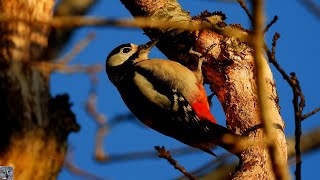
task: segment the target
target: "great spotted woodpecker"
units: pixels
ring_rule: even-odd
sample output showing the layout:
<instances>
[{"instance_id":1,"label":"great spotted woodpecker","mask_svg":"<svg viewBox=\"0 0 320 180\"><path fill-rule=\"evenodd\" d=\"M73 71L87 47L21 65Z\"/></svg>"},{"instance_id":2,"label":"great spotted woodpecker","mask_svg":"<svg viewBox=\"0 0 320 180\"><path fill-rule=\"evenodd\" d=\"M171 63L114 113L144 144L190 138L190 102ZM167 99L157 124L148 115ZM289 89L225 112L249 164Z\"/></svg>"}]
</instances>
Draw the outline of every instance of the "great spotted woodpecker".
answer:
<instances>
[{"instance_id":1,"label":"great spotted woodpecker","mask_svg":"<svg viewBox=\"0 0 320 180\"><path fill-rule=\"evenodd\" d=\"M155 130L163 134L176 139L186 144L200 149L210 154L216 156L211 150L216 144L230 151L230 145L222 143L222 136L226 134L234 135L228 129L222 126L218 125L210 110L205 90L203 84L203 78L201 70L202 60L199 60L198 69L193 71L175 61L158 59L148 59L148 55L151 48L155 45L154 40L146 44L138 46L130 43L121 45L111 51L107 58L106 65L106 71L110 80L118 90L124 102L136 117L146 125Z\"/></svg>"}]
</instances>

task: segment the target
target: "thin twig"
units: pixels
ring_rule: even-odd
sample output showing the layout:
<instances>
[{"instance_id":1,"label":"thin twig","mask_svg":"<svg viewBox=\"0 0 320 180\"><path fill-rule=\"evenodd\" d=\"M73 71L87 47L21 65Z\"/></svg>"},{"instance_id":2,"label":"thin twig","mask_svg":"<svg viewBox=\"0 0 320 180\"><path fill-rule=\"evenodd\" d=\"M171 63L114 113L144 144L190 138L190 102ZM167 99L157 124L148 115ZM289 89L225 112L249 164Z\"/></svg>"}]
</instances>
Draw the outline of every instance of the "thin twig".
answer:
<instances>
[{"instance_id":1,"label":"thin twig","mask_svg":"<svg viewBox=\"0 0 320 180\"><path fill-rule=\"evenodd\" d=\"M132 157L136 158L141 156L134 157L138 153L134 153L130 155L106 155L104 148L104 140L109 131L109 129L111 129L116 125L125 121L130 121L136 117L131 113L128 113L120 114L109 120L107 124L104 116L101 116L95 109L95 104L92 104L90 108L87 107L88 111L90 111L95 112L90 114L96 114L94 119L95 119L98 125L98 129L96 133L95 146L95 159L98 161L102 162L119 161L129 160L131 156ZM133 122L137 122L139 121L135 121Z\"/></svg>"},{"instance_id":2,"label":"thin twig","mask_svg":"<svg viewBox=\"0 0 320 180\"><path fill-rule=\"evenodd\" d=\"M295 117L295 142L296 160L296 168L295 172L296 180L301 180L301 168L302 164L301 155L301 136L302 132L301 127L301 120L302 122L301 115L302 111L300 109L299 96L301 101L301 95L299 90L300 88L299 81L294 73L291 73L291 79L295 85L296 88L292 89L293 91L294 96L292 102L294 107Z\"/></svg>"},{"instance_id":3,"label":"thin twig","mask_svg":"<svg viewBox=\"0 0 320 180\"><path fill-rule=\"evenodd\" d=\"M312 12L316 17L320 18L320 5L319 5L314 2L312 1L314 0L300 0L303 5L309 10L311 11L309 12Z\"/></svg>"},{"instance_id":4,"label":"thin twig","mask_svg":"<svg viewBox=\"0 0 320 180\"><path fill-rule=\"evenodd\" d=\"M280 36L280 34L276 32L273 38L272 51L265 45L264 46L266 52L270 63L274 65L275 69L276 67L277 71L279 71L283 78L284 79L286 80L291 87L291 88L295 88L295 86L290 77L280 65L277 60L275 56L275 51L276 43Z\"/></svg>"},{"instance_id":5,"label":"thin twig","mask_svg":"<svg viewBox=\"0 0 320 180\"><path fill-rule=\"evenodd\" d=\"M94 174L86 171L78 167L71 162L72 161L66 160L64 164L64 168L74 175L82 177L89 180L104 180L107 178L104 178L97 176Z\"/></svg>"},{"instance_id":6,"label":"thin twig","mask_svg":"<svg viewBox=\"0 0 320 180\"><path fill-rule=\"evenodd\" d=\"M88 172L76 166L73 162L73 152L69 149L67 154L67 158L65 160L64 164L64 168L70 172L71 173L77 176L80 176L89 180L105 180L105 178L100 177L90 172Z\"/></svg>"},{"instance_id":7,"label":"thin twig","mask_svg":"<svg viewBox=\"0 0 320 180\"><path fill-rule=\"evenodd\" d=\"M104 149L104 140L106 136L109 132L109 127L106 123L105 125L100 125L97 130L96 134L95 143L95 152L94 156L96 160L102 162L110 159L110 157L106 152Z\"/></svg>"},{"instance_id":8,"label":"thin twig","mask_svg":"<svg viewBox=\"0 0 320 180\"><path fill-rule=\"evenodd\" d=\"M173 167L181 172L187 177L191 180L195 180L198 178L196 178L186 171L185 168L178 164L178 162L174 159L172 157L169 151L168 151L162 146L163 147L155 146L155 148L158 152L159 157L166 159L172 166L175 166Z\"/></svg>"},{"instance_id":9,"label":"thin twig","mask_svg":"<svg viewBox=\"0 0 320 180\"><path fill-rule=\"evenodd\" d=\"M98 112L96 106L97 100L97 96L95 92L96 91L92 92L91 92L88 99L85 108L86 106L86 110L91 117L98 122L98 124L102 125L105 124L106 120L106 118L102 113Z\"/></svg>"},{"instance_id":10,"label":"thin twig","mask_svg":"<svg viewBox=\"0 0 320 180\"><path fill-rule=\"evenodd\" d=\"M105 154L104 147L104 139L107 134L108 134L109 130L110 129L108 124L107 123L105 115L101 113L97 110L97 88L98 80L95 74L91 74L90 78L91 86L89 93L88 99L85 106L86 111L92 119L96 121L98 128L96 133L95 144L95 159L98 160L103 159L109 156Z\"/></svg>"},{"instance_id":11,"label":"thin twig","mask_svg":"<svg viewBox=\"0 0 320 180\"><path fill-rule=\"evenodd\" d=\"M302 116L302 120L303 120L315 114L320 111L320 108L317 108L312 111L303 115Z\"/></svg>"},{"instance_id":12,"label":"thin twig","mask_svg":"<svg viewBox=\"0 0 320 180\"><path fill-rule=\"evenodd\" d=\"M104 27L109 26L127 27L138 28L150 28L167 30L168 29L172 30L175 29L190 31L200 30L204 30L206 29L211 30L217 33L228 37L232 37L244 42L250 43L247 33L239 29L228 26L222 28L219 24L220 21L207 23L203 21L192 20L190 21L169 21L161 19L153 19L141 17L135 17L135 19L122 20L116 19L108 19L96 17L80 16L70 16L66 17L55 17L47 21L33 21L32 24L42 24L49 25L55 28L74 28L90 26ZM4 15L0 15L0 22L7 21L21 21L27 23L32 23L24 19L21 19L13 17L8 17Z\"/></svg>"},{"instance_id":13,"label":"thin twig","mask_svg":"<svg viewBox=\"0 0 320 180\"><path fill-rule=\"evenodd\" d=\"M301 180L301 167L302 163L301 158L301 136L302 132L301 127L301 122L303 118L302 115L303 110L305 106L305 98L298 80L295 74L294 73L290 73L290 77L280 66L275 57L275 50L277 39L280 37L278 33L276 33L273 38L272 48L272 52L265 46L266 51L269 59L269 63L270 61L282 75L283 77L288 83L291 87L293 92L293 99L292 101L294 109L295 114L295 137L296 165L295 175L297 180Z\"/></svg>"},{"instance_id":14,"label":"thin twig","mask_svg":"<svg viewBox=\"0 0 320 180\"><path fill-rule=\"evenodd\" d=\"M270 155L272 168L276 179L290 179L290 177L286 163L284 163L280 160L278 160L279 156L279 148L274 139L272 135L272 127L273 129L272 120L272 116L268 108L268 103L269 99L266 91L267 87L266 78L266 74L268 67L268 65L263 57L264 35L264 28L263 30L264 22L264 11L263 6L264 0L252 0L253 10L253 35L252 39L254 39L253 43L254 56L256 68L257 83L257 87L259 103L263 128L265 135L266 139L270 142L267 147Z\"/></svg>"},{"instance_id":15,"label":"thin twig","mask_svg":"<svg viewBox=\"0 0 320 180\"><path fill-rule=\"evenodd\" d=\"M40 62L31 62L31 65L34 67L39 69L43 74L48 75L51 73L56 71L62 73L78 73L82 72L87 73L97 73L102 71L103 70L103 66L99 64L95 65L83 65L79 64L73 65L67 65L63 64L46 62L42 61L38 61Z\"/></svg>"},{"instance_id":16,"label":"thin twig","mask_svg":"<svg viewBox=\"0 0 320 180\"><path fill-rule=\"evenodd\" d=\"M295 115L295 129L296 143L295 147L296 153L296 172L295 170L296 179L299 180L301 179L301 163L302 165L301 156L301 149L300 140L302 132L301 127L302 116L302 112L305 106L305 99L298 80L295 74L291 72L291 77L281 68L279 64L275 58L275 50L276 42L279 37L280 36L277 32L274 36L272 46L272 53L267 47L266 50L269 60L276 68L282 75L283 77L288 83L291 87L293 92L293 99L292 101L294 109Z\"/></svg>"},{"instance_id":17,"label":"thin twig","mask_svg":"<svg viewBox=\"0 0 320 180\"><path fill-rule=\"evenodd\" d=\"M87 47L90 42L95 38L95 33L91 32L92 33L88 33L88 34L84 39L77 43L69 53L56 61L58 62L56 63L67 64L78 54L86 47Z\"/></svg>"},{"instance_id":18,"label":"thin twig","mask_svg":"<svg viewBox=\"0 0 320 180\"><path fill-rule=\"evenodd\" d=\"M251 14L250 13L249 9L247 7L245 2L243 1L245 0L237 0L237 1L242 8L246 13L251 22L253 22L253 18Z\"/></svg>"},{"instance_id":19,"label":"thin twig","mask_svg":"<svg viewBox=\"0 0 320 180\"><path fill-rule=\"evenodd\" d=\"M272 25L277 22L278 18L278 16L274 16L272 20L266 27L264 30L264 32L267 32Z\"/></svg>"},{"instance_id":20,"label":"thin twig","mask_svg":"<svg viewBox=\"0 0 320 180\"><path fill-rule=\"evenodd\" d=\"M158 158L158 154L154 151L140 151L138 152L133 152L118 154L113 154L105 156L100 156L98 160L96 156L96 159L97 161L103 163L113 163L122 162L133 161L149 159L154 159ZM202 152L194 148L188 147L180 147L182 148L178 148L172 149L170 150L171 154L177 156L187 155L197 153L198 153Z\"/></svg>"},{"instance_id":21,"label":"thin twig","mask_svg":"<svg viewBox=\"0 0 320 180\"><path fill-rule=\"evenodd\" d=\"M273 37L272 45L272 49L271 56L272 54L272 59L275 59L275 55L276 51L275 52L276 49L277 41L280 37L280 34L277 32L276 32Z\"/></svg>"},{"instance_id":22,"label":"thin twig","mask_svg":"<svg viewBox=\"0 0 320 180\"><path fill-rule=\"evenodd\" d=\"M221 155L220 155L216 158L209 162L204 164L200 167L193 171L192 170L192 174L199 176L197 177L203 176L203 175L208 173L208 170L211 166L211 169L217 169L221 166L225 164L226 164L227 160L229 160L232 156L233 155L229 153L225 153Z\"/></svg>"},{"instance_id":23,"label":"thin twig","mask_svg":"<svg viewBox=\"0 0 320 180\"><path fill-rule=\"evenodd\" d=\"M82 65L78 64L74 65L68 65L73 58L78 54L86 47L87 47L90 42L94 39L95 35L94 33L89 33L86 37L75 45L70 52L65 55L61 58L57 60L52 60L46 59L48 60L34 61L30 61L30 65L34 67L39 69L44 75L49 76L52 72L57 71L61 73L69 73L84 72L90 74L92 74L100 72L103 70L103 65Z\"/></svg>"}]
</instances>

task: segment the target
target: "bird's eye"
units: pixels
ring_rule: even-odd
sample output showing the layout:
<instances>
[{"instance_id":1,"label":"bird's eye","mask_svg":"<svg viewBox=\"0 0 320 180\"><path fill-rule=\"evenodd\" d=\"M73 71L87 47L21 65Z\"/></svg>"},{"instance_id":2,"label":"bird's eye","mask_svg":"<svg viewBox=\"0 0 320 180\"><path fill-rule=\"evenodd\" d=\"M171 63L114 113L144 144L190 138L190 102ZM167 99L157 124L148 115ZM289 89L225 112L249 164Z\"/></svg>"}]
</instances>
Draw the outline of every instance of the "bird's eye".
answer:
<instances>
[{"instance_id":1,"label":"bird's eye","mask_svg":"<svg viewBox=\"0 0 320 180\"><path fill-rule=\"evenodd\" d=\"M124 48L123 50L122 48L122 53L127 53L131 51L131 48Z\"/></svg>"}]
</instances>

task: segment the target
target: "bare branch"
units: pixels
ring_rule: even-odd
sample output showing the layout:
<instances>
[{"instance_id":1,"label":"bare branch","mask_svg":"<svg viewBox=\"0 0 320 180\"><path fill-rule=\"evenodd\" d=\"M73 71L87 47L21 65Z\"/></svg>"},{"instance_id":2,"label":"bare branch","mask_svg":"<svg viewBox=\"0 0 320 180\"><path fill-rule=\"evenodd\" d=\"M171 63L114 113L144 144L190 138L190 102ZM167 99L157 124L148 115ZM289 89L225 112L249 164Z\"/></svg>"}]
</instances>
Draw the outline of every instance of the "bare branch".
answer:
<instances>
[{"instance_id":1,"label":"bare branch","mask_svg":"<svg viewBox=\"0 0 320 180\"><path fill-rule=\"evenodd\" d=\"M272 46L272 50L271 55L273 60L275 57L275 52L276 54L275 48L276 50L277 41L280 37L280 34L276 32L273 37ZM284 73L286 74L285 71Z\"/></svg>"},{"instance_id":2,"label":"bare branch","mask_svg":"<svg viewBox=\"0 0 320 180\"><path fill-rule=\"evenodd\" d=\"M73 65L68 65L72 59L86 47L95 36L95 34L93 33L89 33L86 38L85 38L75 45L71 51L61 58L55 61L56 60L50 60L32 61L31 60L30 65L36 68L41 71L44 75L49 76L52 72L57 71L63 73L71 73L82 72L90 74L101 72L103 68L103 65L83 65L79 64Z\"/></svg>"},{"instance_id":3,"label":"bare branch","mask_svg":"<svg viewBox=\"0 0 320 180\"><path fill-rule=\"evenodd\" d=\"M279 71L283 78L283 80L284 78L293 89L295 86L290 77L284 70L280 65L274 55L275 53L275 51L274 50L271 52L269 48L265 45L265 50L267 53L268 58L270 63L274 65L275 68ZM273 47L271 48L275 49L276 41L280 36L280 34L279 33L275 33L273 40Z\"/></svg>"},{"instance_id":4,"label":"bare branch","mask_svg":"<svg viewBox=\"0 0 320 180\"><path fill-rule=\"evenodd\" d=\"M69 16L65 17L55 17L50 20L46 21L35 21L32 23L49 24L56 28L75 28L89 26L116 26L123 27L146 28L150 28L166 30L167 29L177 29L193 31L196 30L204 30L206 29L211 30L219 34L238 39L245 42L250 43L247 33L239 29L230 27L228 26L224 27L220 27L218 24L219 20L215 23L211 22L210 23L206 23L199 21L182 21L178 23L174 21L165 21L161 19L152 19L140 17L135 17L135 19L125 20L106 19L94 17L76 16ZM26 22L26 19L20 19L12 17L8 17L0 14L0 22L5 21L19 21Z\"/></svg>"},{"instance_id":5,"label":"bare branch","mask_svg":"<svg viewBox=\"0 0 320 180\"><path fill-rule=\"evenodd\" d=\"M302 120L303 120L315 114L320 111L320 108L317 108L312 111L303 115L302 116Z\"/></svg>"},{"instance_id":6,"label":"bare branch","mask_svg":"<svg viewBox=\"0 0 320 180\"><path fill-rule=\"evenodd\" d=\"M122 162L133 161L149 159L154 159L158 158L158 154L154 151L140 151L138 152L132 152L120 154L114 154L103 156L97 157L96 155L96 160L102 163L111 163ZM179 156L191 154L196 153L202 152L194 148L187 147L183 147L179 148L171 149L170 151L172 155Z\"/></svg>"},{"instance_id":7,"label":"bare branch","mask_svg":"<svg viewBox=\"0 0 320 180\"><path fill-rule=\"evenodd\" d=\"M191 180L195 180L198 178L196 178L186 171L185 168L178 164L178 162L174 159L172 157L169 151L168 151L162 146L163 147L155 146L155 149L158 151L159 157L166 159L167 159L167 160L170 164L174 166L174 168L178 170L183 173L183 174Z\"/></svg>"},{"instance_id":8,"label":"bare branch","mask_svg":"<svg viewBox=\"0 0 320 180\"><path fill-rule=\"evenodd\" d=\"M316 151L320 149L320 138L319 140L320 134L320 129L318 128L314 128L316 129L313 129L308 132L304 133L301 137L301 153L305 155L305 154L310 153ZM291 137L287 139L288 147L288 157L291 158L295 158L296 153L295 152L295 137Z\"/></svg>"},{"instance_id":9,"label":"bare branch","mask_svg":"<svg viewBox=\"0 0 320 180\"><path fill-rule=\"evenodd\" d=\"M294 73L290 73L291 75L291 79L295 86L296 87L291 90L293 90L293 94L294 96L292 102L294 107L295 117L295 138L296 162L296 166L295 175L297 180L301 180L301 167L302 163L301 158L301 136L302 132L301 125L301 120L302 122L301 116L304 105L304 97L301 90L299 82L295 74ZM299 101L299 97L300 99L300 104Z\"/></svg>"},{"instance_id":10,"label":"bare branch","mask_svg":"<svg viewBox=\"0 0 320 180\"><path fill-rule=\"evenodd\" d=\"M60 72L61 73L77 73L81 72L86 73L97 73L102 71L103 70L103 66L99 64L97 65L83 65L79 64L73 65L66 65L57 63L53 63L45 62L41 61L43 62L37 62L31 63L32 66L39 69L42 73L48 75L53 72L56 71Z\"/></svg>"},{"instance_id":11,"label":"bare branch","mask_svg":"<svg viewBox=\"0 0 320 180\"><path fill-rule=\"evenodd\" d=\"M247 7L246 2L245 4L244 0L237 0L237 1L242 8L246 13L251 22L253 22L253 18L251 14L250 13L249 9Z\"/></svg>"},{"instance_id":12,"label":"bare branch","mask_svg":"<svg viewBox=\"0 0 320 180\"><path fill-rule=\"evenodd\" d=\"M250 13L249 9L247 7L246 2L245 4L244 0L237 0L237 1L241 7L246 13L251 22L253 22L253 18L251 14ZM264 32L267 32L272 25L278 20L278 16L274 16L274 17L270 23L265 27Z\"/></svg>"},{"instance_id":13,"label":"bare branch","mask_svg":"<svg viewBox=\"0 0 320 180\"><path fill-rule=\"evenodd\" d=\"M275 57L275 50L277 39L281 36L277 33L273 36L272 51L270 51L265 45L265 49L267 53L269 60L269 62L273 64L283 77L288 83L292 89L293 93L293 99L292 101L294 109L295 121L295 125L296 147L295 145L296 153L296 169L295 174L297 179L301 179L301 163L302 165L301 156L301 149L300 140L302 132L301 127L301 123L303 119L304 115L303 117L302 113L305 106L305 98L303 93L299 82L295 74L296 73L290 73L290 76L281 68ZM310 116L306 116L306 118L308 117ZM309 115L312 115L312 111L311 114Z\"/></svg>"},{"instance_id":14,"label":"bare branch","mask_svg":"<svg viewBox=\"0 0 320 180\"><path fill-rule=\"evenodd\" d=\"M197 177L202 177L202 179L211 179L208 177L214 177L215 180L224 180L229 178L230 176L230 172L232 172L232 167L233 169L237 166L237 162L226 163L226 164L221 163L221 165L217 167L216 167L219 162L215 161L221 157L221 156L225 158L226 154L222 154L224 155L220 155L217 159L215 159L204 165L197 170L193 171L192 174L199 176ZM309 154L316 151L320 149L320 139L318 138L320 135L320 129L316 128L302 135L301 140L301 151L304 155ZM291 137L286 139L286 141L288 145L288 159L295 159L295 137ZM225 169L230 169L226 173ZM226 158L223 162L227 162ZM179 177L180 180L183 177Z\"/></svg>"},{"instance_id":15,"label":"bare branch","mask_svg":"<svg viewBox=\"0 0 320 180\"><path fill-rule=\"evenodd\" d=\"M97 101L97 96L94 90L93 92L91 92L87 101L86 106L86 110L91 117L93 119L97 121L99 123L97 124L104 125L106 122L106 117L101 113L97 111L96 103Z\"/></svg>"},{"instance_id":16,"label":"bare branch","mask_svg":"<svg viewBox=\"0 0 320 180\"><path fill-rule=\"evenodd\" d=\"M314 0L300 0L303 5L309 10L311 11L309 12L312 12L316 17L320 18L320 5L319 5L314 2L312 1Z\"/></svg>"},{"instance_id":17,"label":"bare branch","mask_svg":"<svg viewBox=\"0 0 320 180\"><path fill-rule=\"evenodd\" d=\"M88 35L82 40L75 45L72 50L63 57L57 60L57 63L66 64L67 64L78 54L85 48L89 45L89 44L95 37L95 33L91 32L93 33L88 33Z\"/></svg>"},{"instance_id":18,"label":"bare branch","mask_svg":"<svg viewBox=\"0 0 320 180\"><path fill-rule=\"evenodd\" d=\"M272 25L277 22L278 18L278 16L274 16L272 20L266 27L264 30L264 32L267 32Z\"/></svg>"},{"instance_id":19,"label":"bare branch","mask_svg":"<svg viewBox=\"0 0 320 180\"><path fill-rule=\"evenodd\" d=\"M95 174L88 172L78 167L69 160L67 159L64 164L64 168L74 175L82 177L89 180L106 180L106 179L95 175Z\"/></svg>"},{"instance_id":20,"label":"bare branch","mask_svg":"<svg viewBox=\"0 0 320 180\"><path fill-rule=\"evenodd\" d=\"M288 168L286 165L286 161L280 160L281 156L280 154L279 147L273 137L272 132L273 127L272 122L273 116L269 110L270 104L269 95L267 89L267 82L269 70L268 65L266 61L263 57L264 33L263 27L264 25L264 15L263 6L264 0L252 0L253 8L253 37L254 41L252 42L253 46L255 63L256 67L257 85L257 91L258 96L261 115L262 122L263 124L263 128L267 141L269 141L268 147L269 155L270 155L272 168L276 179L290 179Z\"/></svg>"},{"instance_id":21,"label":"bare branch","mask_svg":"<svg viewBox=\"0 0 320 180\"><path fill-rule=\"evenodd\" d=\"M101 125L98 129L96 133L95 148L95 152L94 156L96 160L101 162L104 161L108 161L110 160L110 156L108 155L106 155L104 148L104 139L108 133L109 132L109 128L107 124L103 125Z\"/></svg>"}]
</instances>

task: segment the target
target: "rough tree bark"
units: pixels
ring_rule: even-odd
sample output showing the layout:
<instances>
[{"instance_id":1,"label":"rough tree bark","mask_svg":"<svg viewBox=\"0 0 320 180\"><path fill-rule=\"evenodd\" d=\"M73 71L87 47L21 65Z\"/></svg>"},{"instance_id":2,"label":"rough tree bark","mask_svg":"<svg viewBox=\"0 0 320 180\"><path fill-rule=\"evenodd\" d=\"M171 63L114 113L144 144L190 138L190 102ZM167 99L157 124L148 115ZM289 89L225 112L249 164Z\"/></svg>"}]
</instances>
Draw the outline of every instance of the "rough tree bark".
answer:
<instances>
[{"instance_id":1,"label":"rough tree bark","mask_svg":"<svg viewBox=\"0 0 320 180\"><path fill-rule=\"evenodd\" d=\"M255 66L252 48L247 44L232 37L224 36L209 30L195 31L191 32L172 29L155 30L149 29L144 29L145 33L151 38L161 39L156 46L170 59L175 60L191 68L198 62L197 56L189 53L191 48L201 53L205 53L208 60L203 66L205 80L216 94L225 112L227 125L234 133L245 136L251 140L262 142L264 136L261 124L262 123L259 109L255 73ZM176 0L120 0L134 17L140 16L174 22L178 23L182 22L199 23L211 23L211 25L226 29L240 29L245 35L247 32L238 26L229 26L224 23L224 16L220 13L204 13L195 18L191 18L187 12L183 10ZM271 167L269 154L265 146L261 144L257 144L243 152L239 157L241 161L237 170L232 175L232 179L274 179L274 175ZM279 148L279 161L287 162L287 148L283 130L285 125L279 113L278 98L273 77L269 68L267 68L267 77L265 80L267 83L268 107L273 116L273 123L278 125L278 128L272 129L277 144ZM211 48L209 52L206 51Z\"/></svg>"},{"instance_id":2,"label":"rough tree bark","mask_svg":"<svg viewBox=\"0 0 320 180\"><path fill-rule=\"evenodd\" d=\"M68 95L62 95L52 98L49 91L49 82L50 78L47 74L43 74L40 68L34 65L42 61L48 45L48 38L51 26L36 22L49 20L52 16L53 12L54 0L0 0L0 6L1 16L10 18L10 21L4 20L0 22L0 113L1 120L0 133L1 140L0 143L0 165L9 165L14 167L14 179L55 179L63 164L67 148L66 140L69 133L73 131L77 131L79 127L75 121L75 116L70 110L70 105Z\"/></svg>"}]
</instances>

